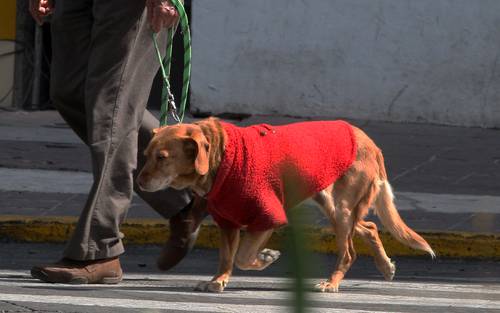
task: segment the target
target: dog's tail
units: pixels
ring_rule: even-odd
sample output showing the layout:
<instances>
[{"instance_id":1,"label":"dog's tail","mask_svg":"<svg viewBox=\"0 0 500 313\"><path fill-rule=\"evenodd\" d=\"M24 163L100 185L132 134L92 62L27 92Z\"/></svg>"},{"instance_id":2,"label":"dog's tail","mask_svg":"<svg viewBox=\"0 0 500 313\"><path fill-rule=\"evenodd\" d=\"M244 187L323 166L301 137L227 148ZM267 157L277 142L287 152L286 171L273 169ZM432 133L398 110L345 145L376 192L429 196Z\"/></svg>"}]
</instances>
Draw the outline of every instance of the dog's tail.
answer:
<instances>
[{"instance_id":1,"label":"dog's tail","mask_svg":"<svg viewBox=\"0 0 500 313\"><path fill-rule=\"evenodd\" d=\"M400 242L412 248L428 252L434 259L436 255L426 240L406 225L399 214L394 203L394 197L392 189L387 179L382 155L380 153L377 158L379 165L381 180L377 181L379 191L374 202L375 212L381 221L384 227Z\"/></svg>"}]
</instances>

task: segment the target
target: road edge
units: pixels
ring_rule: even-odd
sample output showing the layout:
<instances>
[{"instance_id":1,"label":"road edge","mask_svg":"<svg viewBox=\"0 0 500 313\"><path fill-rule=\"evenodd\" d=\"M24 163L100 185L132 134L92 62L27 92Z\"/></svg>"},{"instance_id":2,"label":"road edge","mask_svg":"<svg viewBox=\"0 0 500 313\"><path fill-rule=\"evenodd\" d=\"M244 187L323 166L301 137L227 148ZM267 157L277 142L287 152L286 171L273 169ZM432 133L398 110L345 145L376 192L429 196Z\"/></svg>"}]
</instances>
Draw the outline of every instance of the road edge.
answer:
<instances>
[{"instance_id":1,"label":"road edge","mask_svg":"<svg viewBox=\"0 0 500 313\"><path fill-rule=\"evenodd\" d=\"M64 243L70 236L75 226L77 218L68 216L54 217L43 217L4 215L0 215L0 242L54 243ZM421 231L420 233L428 242L440 258L466 258L500 260L500 234L490 234L426 231ZM159 219L128 219L120 228L125 235L124 244L144 245L165 243L170 233L166 221ZM304 229L311 251L322 253L336 253L335 236L330 228L322 227L308 227ZM203 222L195 247L214 249L219 247L219 232L217 226L211 222ZM389 256L425 256L425 253L408 248L395 240L389 233L382 231L380 237ZM276 231L269 243L269 248L278 248L284 246L286 228ZM371 253L368 248L359 238L355 238L354 242L358 255L370 255Z\"/></svg>"}]
</instances>

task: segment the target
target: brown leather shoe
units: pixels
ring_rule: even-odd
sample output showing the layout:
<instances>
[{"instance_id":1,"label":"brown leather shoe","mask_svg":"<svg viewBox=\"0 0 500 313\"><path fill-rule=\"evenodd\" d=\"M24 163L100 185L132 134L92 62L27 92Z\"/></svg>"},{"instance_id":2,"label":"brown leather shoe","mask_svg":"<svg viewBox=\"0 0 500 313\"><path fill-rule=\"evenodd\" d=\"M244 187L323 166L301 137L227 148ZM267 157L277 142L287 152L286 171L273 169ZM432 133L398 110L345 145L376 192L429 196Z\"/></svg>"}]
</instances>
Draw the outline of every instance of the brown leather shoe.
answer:
<instances>
[{"instance_id":1,"label":"brown leather shoe","mask_svg":"<svg viewBox=\"0 0 500 313\"><path fill-rule=\"evenodd\" d=\"M206 208L207 203L205 199L197 197L195 197L191 203L170 219L170 236L166 244L163 248L157 260L157 265L160 270L168 270L180 262L192 248L196 241L202 220L208 215Z\"/></svg>"},{"instance_id":2,"label":"brown leather shoe","mask_svg":"<svg viewBox=\"0 0 500 313\"><path fill-rule=\"evenodd\" d=\"M77 261L65 258L62 259L56 263L38 266L34 266L31 270L31 274L33 278L39 279L45 282L54 283L79 284L118 284L122 279L122 269L118 257L114 257L116 258L97 260L85 261Z\"/></svg>"}]
</instances>

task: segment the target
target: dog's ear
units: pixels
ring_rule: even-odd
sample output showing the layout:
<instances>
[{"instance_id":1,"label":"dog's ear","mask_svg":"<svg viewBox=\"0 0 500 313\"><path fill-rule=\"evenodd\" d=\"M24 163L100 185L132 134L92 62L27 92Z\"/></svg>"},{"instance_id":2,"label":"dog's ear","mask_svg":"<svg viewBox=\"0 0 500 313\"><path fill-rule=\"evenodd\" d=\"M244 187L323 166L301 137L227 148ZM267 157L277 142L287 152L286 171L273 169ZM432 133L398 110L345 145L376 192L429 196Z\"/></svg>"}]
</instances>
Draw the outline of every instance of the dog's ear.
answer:
<instances>
[{"instance_id":1,"label":"dog's ear","mask_svg":"<svg viewBox=\"0 0 500 313\"><path fill-rule=\"evenodd\" d=\"M152 130L153 137L155 135L162 130L165 126L161 127L155 128Z\"/></svg>"},{"instance_id":2,"label":"dog's ear","mask_svg":"<svg viewBox=\"0 0 500 313\"><path fill-rule=\"evenodd\" d=\"M210 146L204 134L200 131L195 131L188 137L184 139L184 146L186 150L190 151L190 153L194 159L194 163L196 172L200 175L204 175L208 173L209 167L209 159L208 155Z\"/></svg>"}]
</instances>

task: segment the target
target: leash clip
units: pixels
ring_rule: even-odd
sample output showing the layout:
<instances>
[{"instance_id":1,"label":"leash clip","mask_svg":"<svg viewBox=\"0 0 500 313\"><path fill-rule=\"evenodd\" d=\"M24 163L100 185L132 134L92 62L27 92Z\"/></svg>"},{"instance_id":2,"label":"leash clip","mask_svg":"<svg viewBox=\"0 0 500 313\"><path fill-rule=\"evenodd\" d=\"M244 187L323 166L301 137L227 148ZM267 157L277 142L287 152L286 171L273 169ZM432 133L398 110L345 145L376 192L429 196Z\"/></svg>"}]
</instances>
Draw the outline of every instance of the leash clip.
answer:
<instances>
[{"instance_id":1,"label":"leash clip","mask_svg":"<svg viewBox=\"0 0 500 313\"><path fill-rule=\"evenodd\" d=\"M175 102L174 96L171 91L170 88L167 88L168 98L167 100L168 104L168 111L177 123L180 124L181 122L181 120L177 113L177 108Z\"/></svg>"}]
</instances>

